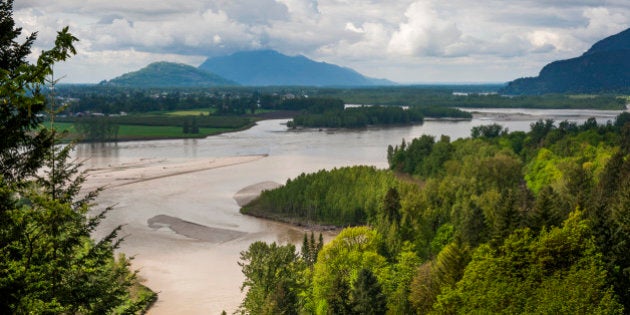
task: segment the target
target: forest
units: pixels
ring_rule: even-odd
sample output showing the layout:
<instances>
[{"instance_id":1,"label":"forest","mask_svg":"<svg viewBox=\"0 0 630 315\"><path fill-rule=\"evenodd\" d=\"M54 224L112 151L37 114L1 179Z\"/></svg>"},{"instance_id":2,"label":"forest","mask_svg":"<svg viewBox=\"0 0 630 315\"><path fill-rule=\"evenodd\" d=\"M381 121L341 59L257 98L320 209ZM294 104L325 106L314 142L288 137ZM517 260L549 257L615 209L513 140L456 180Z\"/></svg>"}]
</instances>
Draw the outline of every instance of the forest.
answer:
<instances>
[{"instance_id":1,"label":"forest","mask_svg":"<svg viewBox=\"0 0 630 315\"><path fill-rule=\"evenodd\" d=\"M516 313L549 314L623 314L630 306L630 223L630 113L624 112L613 121L601 122L590 119L581 124L543 120L532 123L530 132L509 132L499 125L480 126L471 131L471 138L452 141L447 137L425 136L387 148L389 170L358 166L300 175L279 188L263 192L257 200L242 208L242 212L317 228L332 225L343 229L331 242L319 247L307 236L300 250L293 245L255 243L241 254L241 265L246 278L242 288L246 295L239 311L246 314L427 314Z\"/></svg>"}]
</instances>

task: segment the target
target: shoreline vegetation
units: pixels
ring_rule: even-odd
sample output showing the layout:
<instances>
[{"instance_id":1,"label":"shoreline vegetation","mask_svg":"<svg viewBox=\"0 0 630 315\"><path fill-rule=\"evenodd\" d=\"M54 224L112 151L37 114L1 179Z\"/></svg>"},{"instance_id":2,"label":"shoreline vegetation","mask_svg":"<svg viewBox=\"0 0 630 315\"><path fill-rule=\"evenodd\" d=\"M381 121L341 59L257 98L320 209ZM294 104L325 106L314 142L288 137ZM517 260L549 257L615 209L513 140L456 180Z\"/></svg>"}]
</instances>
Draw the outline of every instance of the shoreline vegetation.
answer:
<instances>
[{"instance_id":1,"label":"shoreline vegetation","mask_svg":"<svg viewBox=\"0 0 630 315\"><path fill-rule=\"evenodd\" d=\"M240 209L243 214L310 227L324 226L342 230L332 241L318 248L305 234L302 248L272 243L257 242L241 253L240 265L246 278L242 286L249 288L239 310L244 313L270 312L326 314L339 313L339 309L367 309L376 305L383 314L447 313L460 314L500 312L622 314L630 308L630 290L625 271L630 267L630 236L627 220L630 210L630 112L623 112L608 124L600 124L593 118L581 124L564 121L542 120L532 123L530 132L510 132L497 124L474 127L469 138L452 141L446 135L438 139L427 135L387 148L388 169L363 166L351 166L299 175L277 188L270 187ZM284 271L267 278L257 277L260 268Z\"/></svg>"}]
</instances>

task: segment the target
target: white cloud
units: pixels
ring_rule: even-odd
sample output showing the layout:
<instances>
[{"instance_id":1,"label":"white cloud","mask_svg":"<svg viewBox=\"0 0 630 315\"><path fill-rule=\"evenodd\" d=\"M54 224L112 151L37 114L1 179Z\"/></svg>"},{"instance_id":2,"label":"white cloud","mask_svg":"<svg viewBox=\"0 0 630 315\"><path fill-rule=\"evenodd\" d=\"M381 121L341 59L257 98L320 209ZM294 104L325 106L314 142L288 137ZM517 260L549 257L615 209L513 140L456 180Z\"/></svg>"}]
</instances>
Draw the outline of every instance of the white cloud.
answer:
<instances>
[{"instance_id":1,"label":"white cloud","mask_svg":"<svg viewBox=\"0 0 630 315\"><path fill-rule=\"evenodd\" d=\"M474 2L463 0L440 1L432 0L167 0L97 0L93 1L63 0L48 1L22 0L15 4L15 19L26 33L39 31L36 52L53 45L56 32L66 25L70 25L71 32L79 38L80 54L67 65L68 80L96 82L127 71L132 71L160 58L187 63L200 63L205 56L216 56L243 50L266 48L275 49L288 54L302 54L314 59L356 68L368 74L393 79L404 77L405 82L414 81L451 81L457 70L479 76L478 82L533 74L549 61L580 55L596 41L630 27L630 2L622 0L587 0L569 1L519 0L509 1L485 0Z\"/></svg>"},{"instance_id":2,"label":"white cloud","mask_svg":"<svg viewBox=\"0 0 630 315\"><path fill-rule=\"evenodd\" d=\"M365 32L364 29L356 27L352 22L347 22L345 27L345 31L346 30L357 33L363 33Z\"/></svg>"},{"instance_id":3,"label":"white cloud","mask_svg":"<svg viewBox=\"0 0 630 315\"><path fill-rule=\"evenodd\" d=\"M411 55L423 55L436 56L445 54L449 45L455 44L461 39L462 33L457 27L455 23L442 18L438 14L433 8L431 3L427 1L416 1L410 5L405 13L406 21L400 24L398 30L393 34L388 46L389 51L396 54Z\"/></svg>"},{"instance_id":4,"label":"white cloud","mask_svg":"<svg viewBox=\"0 0 630 315\"><path fill-rule=\"evenodd\" d=\"M588 19L588 25L584 28L577 32L577 36L582 39L591 41L595 41L628 28L630 21L630 16L626 10L626 12L612 11L604 7L593 7L591 8L585 8L583 12L583 16Z\"/></svg>"},{"instance_id":5,"label":"white cloud","mask_svg":"<svg viewBox=\"0 0 630 315\"><path fill-rule=\"evenodd\" d=\"M196 66L200 64L205 60L206 56L193 56L173 54L165 54L141 52L133 49L119 50L107 50L95 51L85 50L81 47L78 47L78 54L64 63L56 64L55 71L55 76L60 77L65 76L62 83L81 82L98 82L102 80L108 80L130 71L134 71L144 67L152 62L165 61L182 63Z\"/></svg>"},{"instance_id":6,"label":"white cloud","mask_svg":"<svg viewBox=\"0 0 630 315\"><path fill-rule=\"evenodd\" d=\"M316 16L320 14L318 7L318 1L314 0L276 0L280 3L283 3L287 7L289 12L293 15L297 15L303 17L312 17Z\"/></svg>"},{"instance_id":7,"label":"white cloud","mask_svg":"<svg viewBox=\"0 0 630 315\"><path fill-rule=\"evenodd\" d=\"M351 34L336 42L320 47L317 51L317 53L325 56L329 59L333 59L342 61L346 58L351 59L361 59L378 57L380 58L385 57L387 52L386 47L390 37L389 33L382 24L376 23L365 23L358 27L351 24L347 24L345 30Z\"/></svg>"}]
</instances>

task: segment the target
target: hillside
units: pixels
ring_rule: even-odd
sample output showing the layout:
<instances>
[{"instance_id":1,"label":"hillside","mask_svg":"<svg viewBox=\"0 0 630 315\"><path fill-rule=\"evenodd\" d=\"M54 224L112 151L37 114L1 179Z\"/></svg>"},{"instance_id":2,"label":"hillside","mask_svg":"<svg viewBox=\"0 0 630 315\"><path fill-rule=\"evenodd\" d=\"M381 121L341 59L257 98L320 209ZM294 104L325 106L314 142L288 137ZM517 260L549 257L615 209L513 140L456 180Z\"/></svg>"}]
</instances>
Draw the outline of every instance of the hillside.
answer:
<instances>
[{"instance_id":1,"label":"hillside","mask_svg":"<svg viewBox=\"0 0 630 315\"><path fill-rule=\"evenodd\" d=\"M508 83L506 87L499 92L503 94L534 94L557 93L630 93L630 28L622 32L604 39L596 43L586 52L582 56L566 60L555 61L545 66L537 77L521 78Z\"/></svg>"},{"instance_id":2,"label":"hillside","mask_svg":"<svg viewBox=\"0 0 630 315\"><path fill-rule=\"evenodd\" d=\"M167 62L156 62L150 64L144 68L134 72L127 73L108 81L101 83L107 85L134 87L195 87L222 86L239 85L235 82L231 81L212 73L184 64Z\"/></svg>"},{"instance_id":3,"label":"hillside","mask_svg":"<svg viewBox=\"0 0 630 315\"><path fill-rule=\"evenodd\" d=\"M299 86L359 86L382 85L390 85L394 83L387 80L368 78L351 69L323 62L317 62L302 56L287 56L272 50L238 52L231 55L207 59L199 68L200 69L212 72L246 86L265 86L276 85Z\"/></svg>"}]
</instances>

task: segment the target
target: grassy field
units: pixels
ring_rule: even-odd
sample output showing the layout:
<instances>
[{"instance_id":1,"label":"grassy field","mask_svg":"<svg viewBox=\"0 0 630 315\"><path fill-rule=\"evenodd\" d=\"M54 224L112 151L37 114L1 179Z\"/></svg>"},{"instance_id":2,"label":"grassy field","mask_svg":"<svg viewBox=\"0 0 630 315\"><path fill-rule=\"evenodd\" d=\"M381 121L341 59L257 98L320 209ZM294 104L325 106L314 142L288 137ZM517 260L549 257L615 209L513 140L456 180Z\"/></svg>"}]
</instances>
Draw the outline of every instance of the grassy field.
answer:
<instances>
[{"instance_id":1,"label":"grassy field","mask_svg":"<svg viewBox=\"0 0 630 315\"><path fill-rule=\"evenodd\" d=\"M213 108L209 109L198 109L182 110L176 111L160 112L156 112L156 114L160 114L168 116L196 116L214 114L217 110Z\"/></svg>"},{"instance_id":2,"label":"grassy field","mask_svg":"<svg viewBox=\"0 0 630 315\"><path fill-rule=\"evenodd\" d=\"M72 134L77 132L76 131L73 123L61 122L56 122L55 121L54 126L56 130L62 132L67 132ZM43 127L49 128L50 126L49 122L45 123Z\"/></svg>"},{"instance_id":3,"label":"grassy field","mask_svg":"<svg viewBox=\"0 0 630 315\"><path fill-rule=\"evenodd\" d=\"M248 115L216 115L216 109L193 109L191 110L163 111L139 114L131 114L123 116L99 117L56 117L55 126L57 130L68 132L66 139L81 139L81 130L93 128L98 129L97 125L104 126L117 126L116 140L123 141L138 140L202 138L213 135L247 129L254 125L257 120L268 118L263 115L275 112L271 110L256 110L256 116ZM194 127L199 133L184 133L184 129L190 130ZM99 141L105 138L96 138L91 141ZM49 122L43 122L44 126L49 127Z\"/></svg>"},{"instance_id":4,"label":"grassy field","mask_svg":"<svg viewBox=\"0 0 630 315\"><path fill-rule=\"evenodd\" d=\"M182 139L191 138L202 138L227 132L237 131L249 127L244 125L242 128L224 128L202 127L199 128L199 133L194 134L190 133L184 133L182 126L158 126L136 125L122 124L118 126L117 140L121 141L140 140L175 139L182 138ZM81 135L76 130L74 123L68 122L55 122L55 128L61 132L67 132L67 134L64 138L71 140L81 139ZM44 127L50 127L47 122Z\"/></svg>"}]
</instances>

